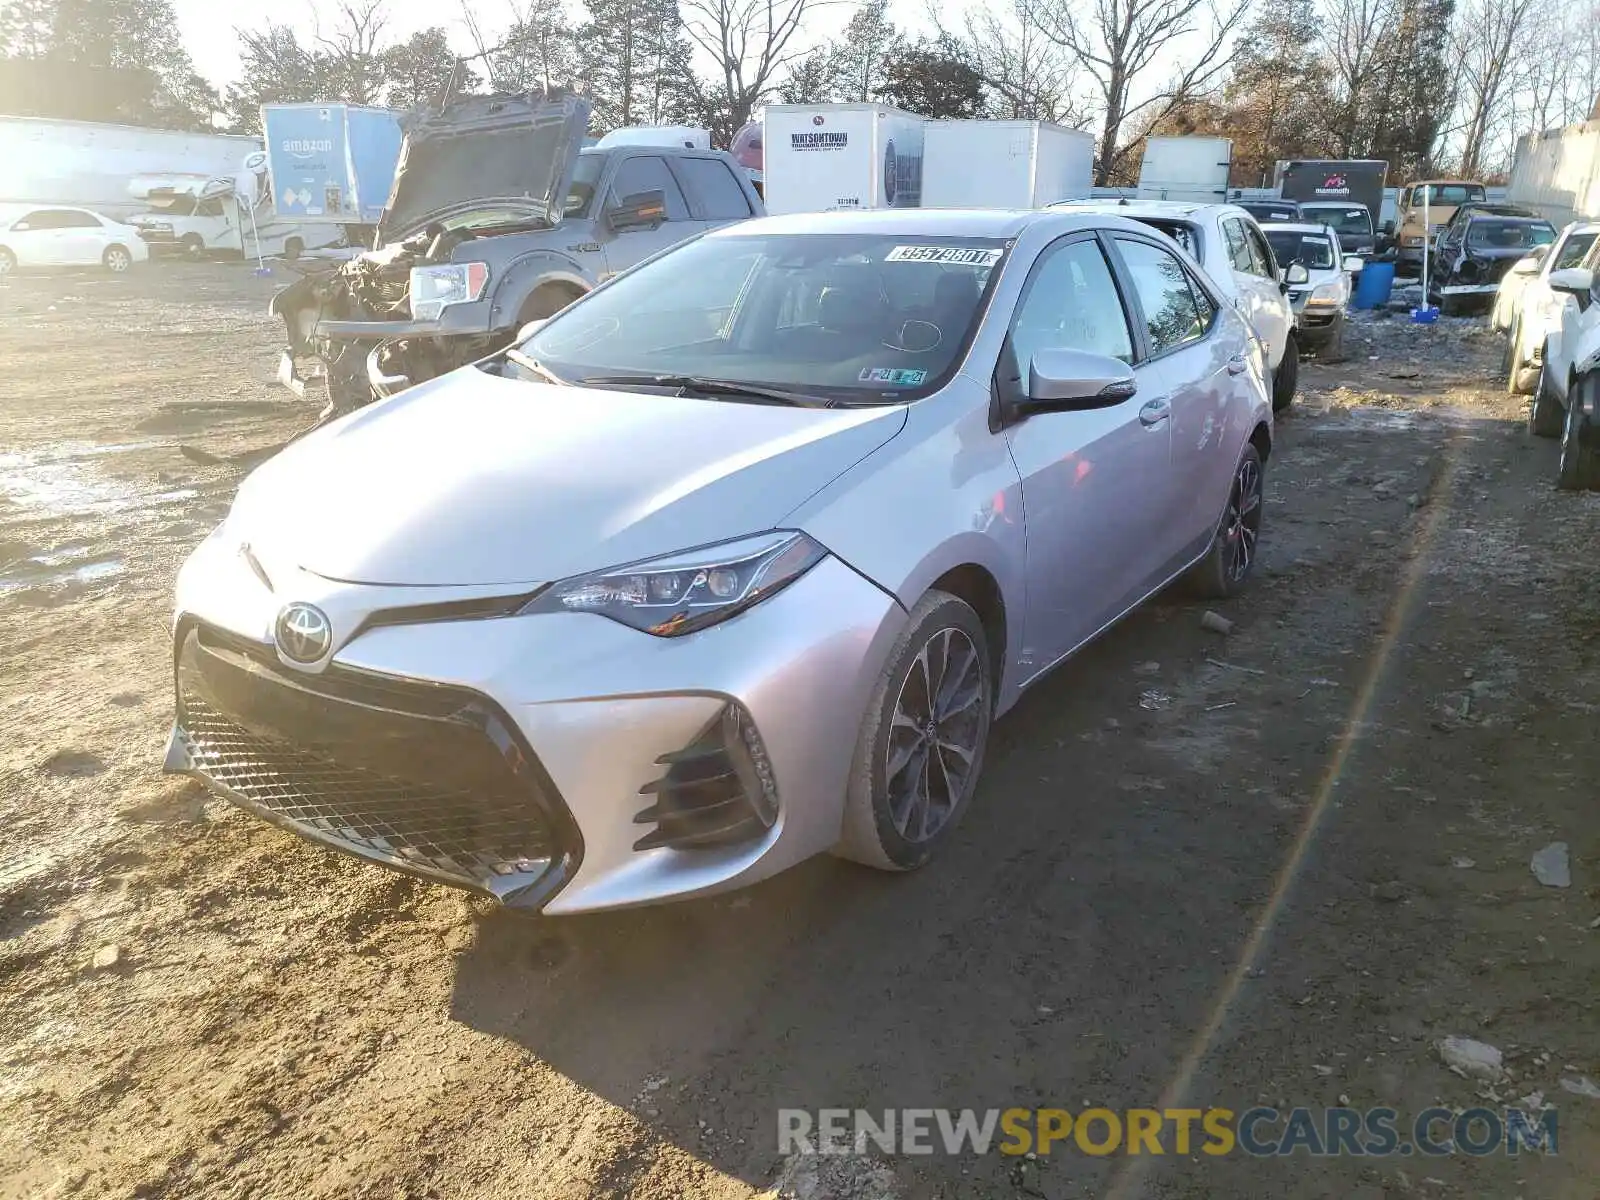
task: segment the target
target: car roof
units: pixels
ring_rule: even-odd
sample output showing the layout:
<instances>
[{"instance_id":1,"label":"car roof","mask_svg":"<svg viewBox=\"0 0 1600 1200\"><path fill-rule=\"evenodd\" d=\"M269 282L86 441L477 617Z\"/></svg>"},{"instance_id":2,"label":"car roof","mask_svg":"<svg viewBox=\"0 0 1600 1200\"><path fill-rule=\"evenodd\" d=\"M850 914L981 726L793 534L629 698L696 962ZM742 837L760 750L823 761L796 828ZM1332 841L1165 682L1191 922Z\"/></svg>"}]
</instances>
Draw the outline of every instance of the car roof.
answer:
<instances>
[{"instance_id":1,"label":"car roof","mask_svg":"<svg viewBox=\"0 0 1600 1200\"><path fill-rule=\"evenodd\" d=\"M1069 220L1076 214L1062 210L893 208L887 209L795 214L755 218L720 227L707 235L713 237L758 234L814 234L818 233L879 234L900 234L908 236L956 236L1009 239L1042 222L1060 223L1063 231L1076 227L1092 227L1102 222Z\"/></svg>"},{"instance_id":2,"label":"car roof","mask_svg":"<svg viewBox=\"0 0 1600 1200\"><path fill-rule=\"evenodd\" d=\"M1067 210L1121 215L1134 219L1153 218L1190 221L1226 211L1248 216L1244 210L1233 204L1204 204L1192 202L1147 200L1091 199L1058 201L1048 207L1058 211Z\"/></svg>"},{"instance_id":3,"label":"car roof","mask_svg":"<svg viewBox=\"0 0 1600 1200\"><path fill-rule=\"evenodd\" d=\"M1480 221L1492 221L1500 223L1551 225L1549 221L1542 217L1523 214L1477 212L1469 215L1468 224Z\"/></svg>"}]
</instances>

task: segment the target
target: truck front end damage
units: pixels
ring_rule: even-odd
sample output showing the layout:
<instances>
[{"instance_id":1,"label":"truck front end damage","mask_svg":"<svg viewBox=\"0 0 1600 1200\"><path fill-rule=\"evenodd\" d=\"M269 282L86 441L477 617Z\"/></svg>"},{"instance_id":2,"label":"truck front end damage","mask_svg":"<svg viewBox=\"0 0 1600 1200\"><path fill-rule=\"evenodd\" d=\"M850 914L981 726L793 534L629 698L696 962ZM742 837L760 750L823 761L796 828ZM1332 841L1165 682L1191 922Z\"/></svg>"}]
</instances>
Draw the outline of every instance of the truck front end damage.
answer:
<instances>
[{"instance_id":1,"label":"truck front end damage","mask_svg":"<svg viewBox=\"0 0 1600 1200\"><path fill-rule=\"evenodd\" d=\"M286 343L278 368L280 382L303 396L324 388L329 418L352 410L374 398L453 370L500 348L515 335L515 315L498 312L491 300L494 255L483 245L502 235L552 230L561 220L573 166L588 121L588 101L555 88L523 96L470 96L409 116L393 189L378 231L379 247L325 270L314 269L274 297L270 312L285 323Z\"/></svg>"}]
</instances>

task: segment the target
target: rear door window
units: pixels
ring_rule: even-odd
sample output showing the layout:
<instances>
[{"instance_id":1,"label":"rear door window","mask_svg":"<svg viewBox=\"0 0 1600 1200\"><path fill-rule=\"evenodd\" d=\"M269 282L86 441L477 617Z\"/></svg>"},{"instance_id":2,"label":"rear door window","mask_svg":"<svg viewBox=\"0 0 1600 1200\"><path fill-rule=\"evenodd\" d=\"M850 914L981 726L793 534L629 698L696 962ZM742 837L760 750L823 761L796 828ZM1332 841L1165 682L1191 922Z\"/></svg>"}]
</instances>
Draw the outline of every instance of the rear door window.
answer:
<instances>
[{"instance_id":1,"label":"rear door window","mask_svg":"<svg viewBox=\"0 0 1600 1200\"><path fill-rule=\"evenodd\" d=\"M1230 265L1234 270L1245 273L1254 273L1249 247L1241 222L1236 218L1229 217L1222 220L1222 231Z\"/></svg>"},{"instance_id":2,"label":"rear door window","mask_svg":"<svg viewBox=\"0 0 1600 1200\"><path fill-rule=\"evenodd\" d=\"M672 162L673 171L681 179L696 218L714 221L742 220L751 216L752 212L744 191L727 164L717 159L679 158Z\"/></svg>"},{"instance_id":3,"label":"rear door window","mask_svg":"<svg viewBox=\"0 0 1600 1200\"><path fill-rule=\"evenodd\" d=\"M1115 242L1131 279L1143 313L1152 354L1162 354L1203 338L1210 327L1214 313L1208 299L1203 310L1187 272L1175 255L1150 243L1119 237Z\"/></svg>"}]
</instances>

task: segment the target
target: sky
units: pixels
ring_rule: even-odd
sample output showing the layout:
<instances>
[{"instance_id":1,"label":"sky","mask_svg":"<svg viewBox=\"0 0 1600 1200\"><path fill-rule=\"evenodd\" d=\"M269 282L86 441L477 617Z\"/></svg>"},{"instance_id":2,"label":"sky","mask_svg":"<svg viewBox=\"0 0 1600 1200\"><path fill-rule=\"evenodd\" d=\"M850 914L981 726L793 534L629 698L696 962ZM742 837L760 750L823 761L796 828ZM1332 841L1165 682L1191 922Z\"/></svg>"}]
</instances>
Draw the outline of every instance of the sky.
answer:
<instances>
[{"instance_id":1,"label":"sky","mask_svg":"<svg viewBox=\"0 0 1600 1200\"><path fill-rule=\"evenodd\" d=\"M316 11L330 12L335 5L305 0L172 0L184 43L199 73L215 83L225 84L236 79L239 69L236 28L260 28L270 20L291 26L308 38L316 27ZM421 29L443 24L457 49L469 53L472 48L461 17L461 0L386 0L388 20L386 32L391 40L402 40ZM819 9L805 30L814 41L836 34L848 18L853 6L835 3ZM511 7L505 0L474 0L474 8L485 28L494 31L509 24ZM898 7L906 12L894 18L904 27L920 28L923 23L913 17L914 0L904 0Z\"/></svg>"}]
</instances>

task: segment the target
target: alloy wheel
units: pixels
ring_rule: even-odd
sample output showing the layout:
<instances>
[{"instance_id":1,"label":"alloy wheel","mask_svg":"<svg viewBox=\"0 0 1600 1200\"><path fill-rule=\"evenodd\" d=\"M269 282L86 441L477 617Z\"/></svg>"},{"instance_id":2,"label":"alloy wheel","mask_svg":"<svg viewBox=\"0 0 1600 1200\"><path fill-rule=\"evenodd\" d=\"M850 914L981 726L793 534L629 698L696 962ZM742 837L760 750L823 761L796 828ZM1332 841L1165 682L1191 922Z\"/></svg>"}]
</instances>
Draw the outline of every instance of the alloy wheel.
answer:
<instances>
[{"instance_id":1,"label":"alloy wheel","mask_svg":"<svg viewBox=\"0 0 1600 1200\"><path fill-rule=\"evenodd\" d=\"M1239 582L1247 575L1254 561L1261 520L1262 498L1262 476L1259 464L1251 457L1240 463L1233 482L1224 523L1226 548L1224 568L1230 581Z\"/></svg>"},{"instance_id":2,"label":"alloy wheel","mask_svg":"<svg viewBox=\"0 0 1600 1200\"><path fill-rule=\"evenodd\" d=\"M889 735L884 778L891 817L898 833L910 843L923 843L937 835L958 807L970 781L983 734L984 690L988 686L978 651L964 630L947 626L934 633L913 660L897 695Z\"/></svg>"},{"instance_id":3,"label":"alloy wheel","mask_svg":"<svg viewBox=\"0 0 1600 1200\"><path fill-rule=\"evenodd\" d=\"M106 253L105 266L114 273L122 273L128 270L131 265L131 258L126 251L114 247Z\"/></svg>"}]
</instances>

